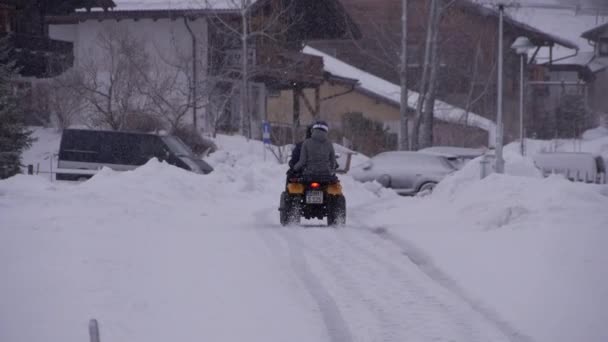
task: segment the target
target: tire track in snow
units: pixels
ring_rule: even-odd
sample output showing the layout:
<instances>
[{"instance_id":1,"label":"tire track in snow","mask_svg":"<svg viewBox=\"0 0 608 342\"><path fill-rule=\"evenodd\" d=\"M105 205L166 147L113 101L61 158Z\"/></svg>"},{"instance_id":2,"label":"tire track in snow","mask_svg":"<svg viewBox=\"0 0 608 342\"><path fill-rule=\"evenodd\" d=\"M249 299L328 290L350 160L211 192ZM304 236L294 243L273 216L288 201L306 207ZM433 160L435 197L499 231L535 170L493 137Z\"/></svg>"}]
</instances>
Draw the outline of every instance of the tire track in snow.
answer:
<instances>
[{"instance_id":1,"label":"tire track in snow","mask_svg":"<svg viewBox=\"0 0 608 342\"><path fill-rule=\"evenodd\" d=\"M506 336L513 342L533 342L532 338L514 327L500 316L497 312L484 305L481 301L473 298L466 291L444 272L434 264L431 258L421 249L411 242L393 234L384 226L372 227L362 222L361 216L365 215L366 209L369 211L369 206L361 205L355 213L349 216L349 219L358 223L352 228L369 233L373 236L376 236L400 249L402 255L412 263L417 266L419 270L435 282L458 297L495 326Z\"/></svg>"},{"instance_id":2,"label":"tire track in snow","mask_svg":"<svg viewBox=\"0 0 608 342\"><path fill-rule=\"evenodd\" d=\"M309 233L293 230L286 232L290 239L298 240L304 247L305 253L319 259L320 264L314 269L321 273L323 267L327 268L325 277L334 277L339 286L333 289L339 305L346 310L344 315L356 323L363 307L346 307L353 303L361 303L369 313L375 316L377 325L372 335L374 340L387 341L464 341L468 342L503 341L507 340L503 334L458 299L435 285L414 266L408 267L399 267L389 261L391 255L385 251L376 255L372 247L353 246L352 234L360 234L355 231L341 230L318 231ZM377 257L383 253L387 253L385 258ZM365 333L362 329L358 333Z\"/></svg>"},{"instance_id":3,"label":"tire track in snow","mask_svg":"<svg viewBox=\"0 0 608 342\"><path fill-rule=\"evenodd\" d=\"M329 337L332 342L354 342L351 332L338 307L334 299L317 276L312 271L308 263L300 245L291 239L285 236L284 231L288 229L276 224L276 229L266 229L271 230L273 235L279 232L278 236L284 240L287 246L291 264L293 270L297 276L304 284L308 291L315 301L319 309ZM267 209L254 214L257 222L268 222L267 217L268 213ZM267 235L261 232L262 237L271 250L277 248L272 246L273 242L269 241ZM261 224L265 229L268 225Z\"/></svg>"},{"instance_id":4,"label":"tire track in snow","mask_svg":"<svg viewBox=\"0 0 608 342\"><path fill-rule=\"evenodd\" d=\"M338 229L284 228L273 222L270 211L263 211L256 214L257 220L265 227L264 232L275 232L288 249L294 270L305 278L305 284L324 312L324 320L333 341L343 338L330 331L336 328L336 319L331 317L339 317L338 329L350 328L357 341L503 341L507 340L493 325L489 324L476 312L449 293L446 300L445 289L437 286L413 264L404 272L398 260L405 261L396 249L391 255L381 248L387 245L382 239L373 239L374 243L385 245L375 246L363 242L371 236L358 229ZM443 294L437 297L437 290ZM396 256L396 264L391 258ZM328 310L327 301L331 302ZM430 282L430 289L426 289Z\"/></svg>"}]
</instances>

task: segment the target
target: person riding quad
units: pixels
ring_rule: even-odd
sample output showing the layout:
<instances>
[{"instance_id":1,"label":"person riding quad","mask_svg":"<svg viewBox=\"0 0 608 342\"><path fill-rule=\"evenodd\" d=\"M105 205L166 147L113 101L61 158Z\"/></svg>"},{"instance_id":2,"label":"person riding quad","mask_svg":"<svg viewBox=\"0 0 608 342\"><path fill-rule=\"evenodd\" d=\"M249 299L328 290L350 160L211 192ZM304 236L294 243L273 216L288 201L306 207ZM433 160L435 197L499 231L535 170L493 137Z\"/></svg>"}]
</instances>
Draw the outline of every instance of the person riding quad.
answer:
<instances>
[{"instance_id":1,"label":"person riding quad","mask_svg":"<svg viewBox=\"0 0 608 342\"><path fill-rule=\"evenodd\" d=\"M328 133L329 127L325 121L318 121L312 125L312 130L311 137L305 140L302 145L299 159L293 168L296 172L301 172L305 175L334 175L337 165L336 157L333 145L328 138Z\"/></svg>"}]
</instances>

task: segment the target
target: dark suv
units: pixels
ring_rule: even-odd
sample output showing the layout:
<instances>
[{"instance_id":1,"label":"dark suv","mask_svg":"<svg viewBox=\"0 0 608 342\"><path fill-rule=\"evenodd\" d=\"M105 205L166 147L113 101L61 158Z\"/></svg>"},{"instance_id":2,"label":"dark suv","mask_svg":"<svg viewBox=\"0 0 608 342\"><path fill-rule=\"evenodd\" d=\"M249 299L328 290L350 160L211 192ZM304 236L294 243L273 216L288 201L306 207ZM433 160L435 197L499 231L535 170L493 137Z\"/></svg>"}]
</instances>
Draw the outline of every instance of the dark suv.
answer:
<instances>
[{"instance_id":1,"label":"dark suv","mask_svg":"<svg viewBox=\"0 0 608 342\"><path fill-rule=\"evenodd\" d=\"M210 173L213 169L209 164L193 155L192 151L177 137L169 135L161 135L141 133L78 129L65 129L61 139L56 180L78 180L90 178L94 174L93 170L97 170L104 166L120 171L131 170L144 164L154 158L193 172L204 174Z\"/></svg>"}]
</instances>

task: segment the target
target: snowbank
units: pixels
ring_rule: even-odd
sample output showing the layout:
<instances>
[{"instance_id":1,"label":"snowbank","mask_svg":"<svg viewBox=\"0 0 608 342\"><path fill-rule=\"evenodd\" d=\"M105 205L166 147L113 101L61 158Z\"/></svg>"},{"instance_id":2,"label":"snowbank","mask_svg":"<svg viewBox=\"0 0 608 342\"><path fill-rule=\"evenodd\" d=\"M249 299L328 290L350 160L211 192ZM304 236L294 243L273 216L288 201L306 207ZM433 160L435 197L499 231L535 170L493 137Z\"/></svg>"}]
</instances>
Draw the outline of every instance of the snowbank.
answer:
<instances>
[{"instance_id":1,"label":"snowbank","mask_svg":"<svg viewBox=\"0 0 608 342\"><path fill-rule=\"evenodd\" d=\"M36 139L31 148L25 151L22 155L22 164L26 166L29 165L33 165L35 170L37 169L44 172L51 170L51 162L53 163L52 168L56 168L56 155L58 154L61 135L55 128L33 127L29 127L32 131L32 137Z\"/></svg>"},{"instance_id":2,"label":"snowbank","mask_svg":"<svg viewBox=\"0 0 608 342\"><path fill-rule=\"evenodd\" d=\"M606 127L598 127L596 128L590 129L586 131L582 134L582 139L585 140L594 140L608 137L608 128Z\"/></svg>"},{"instance_id":3,"label":"snowbank","mask_svg":"<svg viewBox=\"0 0 608 342\"><path fill-rule=\"evenodd\" d=\"M604 130L600 128L587 132L583 139L564 139L544 140L526 139L525 146L527 155L531 156L538 153L545 152L587 152L600 155L606 160L608 161L608 136L602 136ZM518 153L519 149L519 142L514 142L505 146L505 151L508 151Z\"/></svg>"}]
</instances>

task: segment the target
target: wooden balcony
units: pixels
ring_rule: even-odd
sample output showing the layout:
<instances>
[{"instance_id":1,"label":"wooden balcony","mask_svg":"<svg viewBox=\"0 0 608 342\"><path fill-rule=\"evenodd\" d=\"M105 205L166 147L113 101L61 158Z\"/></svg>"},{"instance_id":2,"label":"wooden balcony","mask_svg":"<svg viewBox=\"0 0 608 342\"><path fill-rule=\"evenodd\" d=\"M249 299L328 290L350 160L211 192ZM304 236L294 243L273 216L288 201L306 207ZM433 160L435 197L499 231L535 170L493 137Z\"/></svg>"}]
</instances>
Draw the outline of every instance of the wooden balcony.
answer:
<instances>
[{"instance_id":1,"label":"wooden balcony","mask_svg":"<svg viewBox=\"0 0 608 342\"><path fill-rule=\"evenodd\" d=\"M47 37L15 33L0 35L0 38L8 37L10 53L9 58L16 60L21 75L27 77L54 77L73 65L73 44L68 42L53 40Z\"/></svg>"},{"instance_id":2,"label":"wooden balcony","mask_svg":"<svg viewBox=\"0 0 608 342\"><path fill-rule=\"evenodd\" d=\"M310 87L315 87L321 84L324 80L323 61L321 57L306 54L296 51L289 50L276 47L264 47L256 49L256 56L255 61L256 65L253 77L254 80L265 83L269 88L280 89L287 89L292 88L296 85L303 88Z\"/></svg>"},{"instance_id":3,"label":"wooden balcony","mask_svg":"<svg viewBox=\"0 0 608 342\"><path fill-rule=\"evenodd\" d=\"M302 88L315 87L321 84L324 78L323 61L321 57L305 54L301 52L275 46L250 46L248 60L250 81L264 83L268 88L277 90L286 89L291 89L297 86ZM241 63L241 50L238 48L226 49L212 56L210 64L212 70L226 77L234 79L240 79L242 70Z\"/></svg>"}]
</instances>

